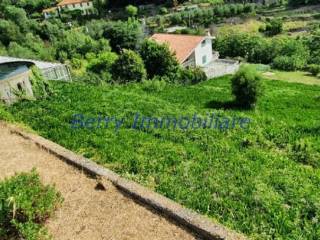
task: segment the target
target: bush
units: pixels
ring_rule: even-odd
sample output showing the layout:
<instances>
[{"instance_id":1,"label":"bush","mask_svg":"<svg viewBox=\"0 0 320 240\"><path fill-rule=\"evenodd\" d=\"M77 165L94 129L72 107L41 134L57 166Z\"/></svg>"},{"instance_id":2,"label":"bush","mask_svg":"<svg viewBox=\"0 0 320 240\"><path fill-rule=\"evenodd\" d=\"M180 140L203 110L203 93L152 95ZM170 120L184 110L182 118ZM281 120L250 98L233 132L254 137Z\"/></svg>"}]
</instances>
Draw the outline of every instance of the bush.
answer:
<instances>
[{"instance_id":1,"label":"bush","mask_svg":"<svg viewBox=\"0 0 320 240\"><path fill-rule=\"evenodd\" d=\"M320 72L320 65L314 64L312 64L307 67L307 68L310 73L315 76L318 76Z\"/></svg>"},{"instance_id":2,"label":"bush","mask_svg":"<svg viewBox=\"0 0 320 240\"><path fill-rule=\"evenodd\" d=\"M187 85L191 85L199 83L203 81L207 80L207 77L203 70L199 68L189 68L191 69L184 68L180 68L178 72L175 81L179 83Z\"/></svg>"},{"instance_id":3,"label":"bush","mask_svg":"<svg viewBox=\"0 0 320 240\"><path fill-rule=\"evenodd\" d=\"M289 71L295 71L303 69L305 65L306 61L298 56L278 56L273 60L272 67L280 70Z\"/></svg>"},{"instance_id":4,"label":"bush","mask_svg":"<svg viewBox=\"0 0 320 240\"><path fill-rule=\"evenodd\" d=\"M137 15L138 11L138 8L132 5L128 5L126 8L126 11L129 17L133 17Z\"/></svg>"},{"instance_id":5,"label":"bush","mask_svg":"<svg viewBox=\"0 0 320 240\"><path fill-rule=\"evenodd\" d=\"M44 186L41 182L38 174L34 170L30 173L23 173L7 179L0 183L0 239L22 238L28 240L44 239L47 235L45 228L43 226L44 222L51 216L54 211L62 201L62 196L51 186Z\"/></svg>"},{"instance_id":6,"label":"bush","mask_svg":"<svg viewBox=\"0 0 320 240\"><path fill-rule=\"evenodd\" d=\"M147 41L144 41L141 47L140 54L145 64L149 79L150 78L152 78L157 75L160 76L171 75L169 74L175 73L179 65L177 60L173 53L169 49L168 45L163 44L159 44L154 41L150 40L145 40Z\"/></svg>"},{"instance_id":7,"label":"bush","mask_svg":"<svg viewBox=\"0 0 320 240\"><path fill-rule=\"evenodd\" d=\"M155 78L151 80L147 80L143 81L141 86L144 91L152 93L159 92L163 91L164 89L167 85L166 81L162 79L159 77L155 77Z\"/></svg>"},{"instance_id":8,"label":"bush","mask_svg":"<svg viewBox=\"0 0 320 240\"><path fill-rule=\"evenodd\" d=\"M108 51L100 53L97 57L89 56L88 55L89 59L87 69L88 70L95 73L100 74L101 72L110 71L111 69L112 64L116 61L117 57L117 53L116 55L115 53Z\"/></svg>"},{"instance_id":9,"label":"bush","mask_svg":"<svg viewBox=\"0 0 320 240\"><path fill-rule=\"evenodd\" d=\"M133 51L124 49L117 60L116 60L112 66L112 74L115 80L116 81L120 83L135 82L139 82L145 79L146 77L146 72L145 67L143 61L139 55Z\"/></svg>"},{"instance_id":10,"label":"bush","mask_svg":"<svg viewBox=\"0 0 320 240\"><path fill-rule=\"evenodd\" d=\"M283 23L281 19L274 19L270 20L266 25L265 32L268 36L274 36L283 32Z\"/></svg>"},{"instance_id":11,"label":"bush","mask_svg":"<svg viewBox=\"0 0 320 240\"><path fill-rule=\"evenodd\" d=\"M39 69L35 66L33 66L32 68L31 66L30 83L31 83L34 97L37 99L45 98L49 96L53 93L50 83L47 79L45 79Z\"/></svg>"},{"instance_id":12,"label":"bush","mask_svg":"<svg viewBox=\"0 0 320 240\"><path fill-rule=\"evenodd\" d=\"M160 14L163 14L164 15L168 13L168 9L165 7L161 7L160 10Z\"/></svg>"},{"instance_id":13,"label":"bush","mask_svg":"<svg viewBox=\"0 0 320 240\"><path fill-rule=\"evenodd\" d=\"M71 59L71 64L72 68L76 69L80 69L82 66L83 65L81 59L77 58L75 58L75 57Z\"/></svg>"},{"instance_id":14,"label":"bush","mask_svg":"<svg viewBox=\"0 0 320 240\"><path fill-rule=\"evenodd\" d=\"M233 76L232 81L232 92L235 97L236 103L241 107L247 108L251 108L254 107L258 99L258 98L262 93L262 87L261 80L262 82L261 76L257 73L255 69L251 67L241 67L239 71Z\"/></svg>"}]
</instances>

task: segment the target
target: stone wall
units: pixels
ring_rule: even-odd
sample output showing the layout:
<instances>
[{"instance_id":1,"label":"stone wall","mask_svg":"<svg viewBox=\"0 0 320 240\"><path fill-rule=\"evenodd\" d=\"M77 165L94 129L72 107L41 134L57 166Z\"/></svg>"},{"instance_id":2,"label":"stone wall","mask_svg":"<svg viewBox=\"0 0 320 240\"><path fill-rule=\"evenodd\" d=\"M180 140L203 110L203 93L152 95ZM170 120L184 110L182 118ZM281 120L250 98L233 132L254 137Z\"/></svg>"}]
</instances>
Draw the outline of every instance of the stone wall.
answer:
<instances>
[{"instance_id":1,"label":"stone wall","mask_svg":"<svg viewBox=\"0 0 320 240\"><path fill-rule=\"evenodd\" d=\"M224 75L233 74L239 70L240 64L238 61L229 60L223 59L219 59L214 61L204 67L203 69L209 79L212 78L219 77Z\"/></svg>"},{"instance_id":2,"label":"stone wall","mask_svg":"<svg viewBox=\"0 0 320 240\"><path fill-rule=\"evenodd\" d=\"M27 97L33 97L33 93L31 84L29 79L30 71L26 71L26 72L19 74L3 80L0 80L0 99L6 103L10 104L15 102L18 99L15 93L19 92L20 91L24 92Z\"/></svg>"}]
</instances>

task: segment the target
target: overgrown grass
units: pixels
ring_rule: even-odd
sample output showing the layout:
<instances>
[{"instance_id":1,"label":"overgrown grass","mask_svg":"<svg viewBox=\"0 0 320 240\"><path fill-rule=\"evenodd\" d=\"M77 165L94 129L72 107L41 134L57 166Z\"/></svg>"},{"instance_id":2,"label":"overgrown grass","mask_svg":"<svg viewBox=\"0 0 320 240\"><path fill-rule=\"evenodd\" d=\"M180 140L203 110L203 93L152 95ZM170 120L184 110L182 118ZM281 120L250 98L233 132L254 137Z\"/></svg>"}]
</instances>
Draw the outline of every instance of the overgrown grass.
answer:
<instances>
[{"instance_id":1,"label":"overgrown grass","mask_svg":"<svg viewBox=\"0 0 320 240\"><path fill-rule=\"evenodd\" d=\"M51 186L43 186L38 175L34 169L31 173L22 173L0 182L0 239L23 239L30 240L49 239L50 237L43 225L44 223L62 201L62 198L58 192L56 192L55 188Z\"/></svg>"},{"instance_id":2,"label":"overgrown grass","mask_svg":"<svg viewBox=\"0 0 320 240\"><path fill-rule=\"evenodd\" d=\"M295 71L297 72L290 72L282 71L272 70L269 73L265 73L264 76L270 79L276 80L280 80L289 82L293 82L306 84L313 85L320 85L320 77L316 77L307 72Z\"/></svg>"},{"instance_id":3,"label":"overgrown grass","mask_svg":"<svg viewBox=\"0 0 320 240\"><path fill-rule=\"evenodd\" d=\"M26 123L42 135L88 157L128 178L135 180L176 201L256 239L320 239L320 188L319 154L320 150L320 87L276 81L265 81L265 95L259 100L256 110L247 110L235 109L227 103L232 100L229 77L223 77L192 86L163 85L155 86L145 83L122 86L110 86L98 87L76 84L56 83L55 88L58 94L50 99L33 102L22 102L7 108L17 121ZM221 131L214 129L183 130L145 129L131 129L130 120L136 112L148 116L191 116L195 113L205 116L208 111L227 116L239 116L252 118L252 122L248 131L238 128L226 131ZM70 122L74 113L95 117L102 115L121 117L126 116L128 120L122 128L116 133L113 128L89 129L71 129Z\"/></svg>"}]
</instances>

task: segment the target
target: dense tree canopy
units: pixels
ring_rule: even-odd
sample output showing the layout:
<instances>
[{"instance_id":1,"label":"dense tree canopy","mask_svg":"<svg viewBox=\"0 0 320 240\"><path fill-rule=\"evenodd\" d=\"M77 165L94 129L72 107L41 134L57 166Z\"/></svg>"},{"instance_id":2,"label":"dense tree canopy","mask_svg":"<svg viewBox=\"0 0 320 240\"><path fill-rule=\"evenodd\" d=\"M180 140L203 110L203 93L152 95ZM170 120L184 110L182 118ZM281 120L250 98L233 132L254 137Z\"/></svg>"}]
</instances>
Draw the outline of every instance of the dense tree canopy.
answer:
<instances>
[{"instance_id":1,"label":"dense tree canopy","mask_svg":"<svg viewBox=\"0 0 320 240\"><path fill-rule=\"evenodd\" d=\"M103 36L108 39L110 40L110 44L113 50L120 53L121 49L136 49L142 39L142 30L140 25L138 21L131 19L127 19L129 20L125 22L121 21L113 22L108 22L107 26L105 28Z\"/></svg>"},{"instance_id":2,"label":"dense tree canopy","mask_svg":"<svg viewBox=\"0 0 320 240\"><path fill-rule=\"evenodd\" d=\"M143 61L139 55L133 51L131 50L124 49L121 53L119 57L114 63L112 67L112 74L114 78L117 82L123 83L134 82L139 82L145 79L146 77L146 72L145 67Z\"/></svg>"},{"instance_id":3,"label":"dense tree canopy","mask_svg":"<svg viewBox=\"0 0 320 240\"><path fill-rule=\"evenodd\" d=\"M177 67L178 67L178 63L175 57L167 45L163 44L159 44L154 41L149 40L145 40L147 41L144 41L141 47L140 53L144 62L146 66L147 72L149 77L152 78L156 75L161 76L167 75L173 72L175 72Z\"/></svg>"},{"instance_id":4,"label":"dense tree canopy","mask_svg":"<svg viewBox=\"0 0 320 240\"><path fill-rule=\"evenodd\" d=\"M312 58L310 58L310 50L307 44L301 39L297 39L289 37L283 36L268 39L260 35L236 32L230 32L226 34L220 34L214 42L214 49L220 52L221 57L241 57L252 63L273 64L274 67L285 70L294 70L303 69ZM312 37L308 37L306 41L312 41Z\"/></svg>"}]
</instances>

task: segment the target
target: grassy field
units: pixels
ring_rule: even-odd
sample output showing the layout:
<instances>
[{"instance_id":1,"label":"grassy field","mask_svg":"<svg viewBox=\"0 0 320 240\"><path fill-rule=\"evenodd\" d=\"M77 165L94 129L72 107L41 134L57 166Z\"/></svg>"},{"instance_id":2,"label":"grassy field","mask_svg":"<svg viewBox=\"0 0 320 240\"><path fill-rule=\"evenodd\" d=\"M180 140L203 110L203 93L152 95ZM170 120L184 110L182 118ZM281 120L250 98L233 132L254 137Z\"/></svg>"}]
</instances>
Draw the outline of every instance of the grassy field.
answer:
<instances>
[{"instance_id":1,"label":"grassy field","mask_svg":"<svg viewBox=\"0 0 320 240\"><path fill-rule=\"evenodd\" d=\"M43 136L52 140L87 157L176 201L255 239L320 239L320 233L320 156L320 87L277 81L265 81L265 93L258 103L256 110L242 110L231 107L230 77L223 77L192 86L180 86L161 83L149 83L98 87L64 83L55 83L56 96L50 99L33 102L22 102L9 107L0 109L0 115L28 125ZM238 128L222 131L218 129L171 130L150 128L132 129L132 116L137 112L146 116L193 116L195 112L203 117L209 112L231 117L246 117L252 120L247 130ZM125 125L116 132L111 122L108 128L72 129L70 122L74 113L94 117L99 115L107 116L126 117Z\"/></svg>"},{"instance_id":2,"label":"grassy field","mask_svg":"<svg viewBox=\"0 0 320 240\"><path fill-rule=\"evenodd\" d=\"M310 73L298 71L296 72L288 72L282 71L272 70L269 72L264 73L264 76L268 78L269 79L276 80L280 80L289 82L293 82L306 84L313 85L320 85L320 77L316 77L311 75Z\"/></svg>"}]
</instances>

